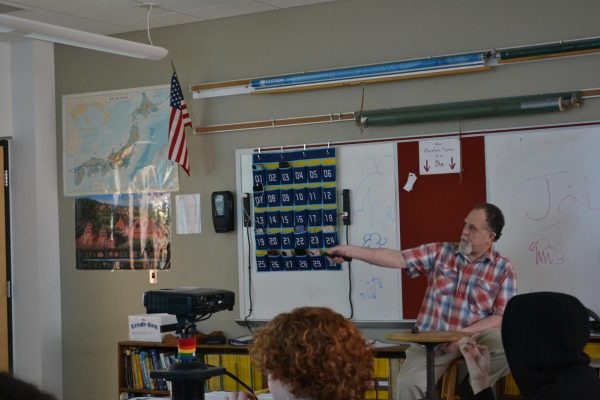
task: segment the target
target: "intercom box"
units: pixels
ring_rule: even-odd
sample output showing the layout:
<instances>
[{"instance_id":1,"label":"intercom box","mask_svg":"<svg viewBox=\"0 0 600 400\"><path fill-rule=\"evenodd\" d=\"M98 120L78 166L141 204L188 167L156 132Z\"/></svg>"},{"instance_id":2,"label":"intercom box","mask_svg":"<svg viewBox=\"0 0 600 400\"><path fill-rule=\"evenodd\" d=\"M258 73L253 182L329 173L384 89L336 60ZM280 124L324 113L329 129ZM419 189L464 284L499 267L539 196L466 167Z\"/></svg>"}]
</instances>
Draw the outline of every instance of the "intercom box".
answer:
<instances>
[{"instance_id":1,"label":"intercom box","mask_svg":"<svg viewBox=\"0 0 600 400\"><path fill-rule=\"evenodd\" d=\"M177 320L175 315L164 313L159 313L157 314L146 314L128 315L129 336L129 340L134 341L162 342L165 335L170 334L174 334L176 327Z\"/></svg>"},{"instance_id":2,"label":"intercom box","mask_svg":"<svg viewBox=\"0 0 600 400\"><path fill-rule=\"evenodd\" d=\"M221 191L217 192L213 192L211 197L212 209L212 215L214 230L218 233L223 233L235 230L234 229L234 211L233 196L230 191Z\"/></svg>"}]
</instances>

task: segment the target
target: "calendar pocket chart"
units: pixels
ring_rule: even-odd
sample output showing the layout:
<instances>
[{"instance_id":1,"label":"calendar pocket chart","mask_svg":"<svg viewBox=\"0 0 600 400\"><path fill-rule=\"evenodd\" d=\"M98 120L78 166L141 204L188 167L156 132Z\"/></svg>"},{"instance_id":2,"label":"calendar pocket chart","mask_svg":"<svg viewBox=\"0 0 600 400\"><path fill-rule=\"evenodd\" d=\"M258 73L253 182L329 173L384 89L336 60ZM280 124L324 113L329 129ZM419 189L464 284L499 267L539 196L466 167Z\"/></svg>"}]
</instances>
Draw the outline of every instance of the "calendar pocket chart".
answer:
<instances>
[{"instance_id":1,"label":"calendar pocket chart","mask_svg":"<svg viewBox=\"0 0 600 400\"><path fill-rule=\"evenodd\" d=\"M328 249L338 244L337 225L337 164L335 148L309 150L260 153L254 154L252 158L254 228L256 267L256 272L327 271L341 270L341 266L322 254Z\"/></svg>"}]
</instances>

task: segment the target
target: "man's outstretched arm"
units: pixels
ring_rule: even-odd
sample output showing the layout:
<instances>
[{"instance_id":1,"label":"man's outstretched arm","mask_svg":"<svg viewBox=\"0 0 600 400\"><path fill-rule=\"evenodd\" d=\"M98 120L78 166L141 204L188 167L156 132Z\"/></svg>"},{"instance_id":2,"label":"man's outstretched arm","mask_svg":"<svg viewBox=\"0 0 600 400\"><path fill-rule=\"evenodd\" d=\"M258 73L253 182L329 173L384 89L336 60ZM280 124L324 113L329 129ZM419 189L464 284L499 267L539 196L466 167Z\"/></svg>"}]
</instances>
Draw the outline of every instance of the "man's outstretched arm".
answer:
<instances>
[{"instance_id":1,"label":"man's outstretched arm","mask_svg":"<svg viewBox=\"0 0 600 400\"><path fill-rule=\"evenodd\" d=\"M396 250L381 248L376 249L353 246L340 245L332 248L327 251L334 256L342 256L360 260L383 267L400 269L402 268L406 268L406 264L401 252ZM340 257L334 257L334 261L341 264L344 260Z\"/></svg>"}]
</instances>

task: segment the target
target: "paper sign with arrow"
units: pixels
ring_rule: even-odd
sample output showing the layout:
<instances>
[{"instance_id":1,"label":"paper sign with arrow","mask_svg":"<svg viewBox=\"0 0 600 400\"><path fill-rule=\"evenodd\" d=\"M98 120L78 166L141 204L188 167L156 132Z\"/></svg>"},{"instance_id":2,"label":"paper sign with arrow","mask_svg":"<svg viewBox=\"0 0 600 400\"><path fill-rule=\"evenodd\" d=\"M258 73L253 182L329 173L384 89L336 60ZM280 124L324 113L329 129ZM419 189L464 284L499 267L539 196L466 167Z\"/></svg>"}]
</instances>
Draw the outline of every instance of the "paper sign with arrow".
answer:
<instances>
[{"instance_id":1,"label":"paper sign with arrow","mask_svg":"<svg viewBox=\"0 0 600 400\"><path fill-rule=\"evenodd\" d=\"M446 139L424 140L419 141L419 160L420 174L424 175L454 173L459 173L461 169L460 139Z\"/></svg>"}]
</instances>

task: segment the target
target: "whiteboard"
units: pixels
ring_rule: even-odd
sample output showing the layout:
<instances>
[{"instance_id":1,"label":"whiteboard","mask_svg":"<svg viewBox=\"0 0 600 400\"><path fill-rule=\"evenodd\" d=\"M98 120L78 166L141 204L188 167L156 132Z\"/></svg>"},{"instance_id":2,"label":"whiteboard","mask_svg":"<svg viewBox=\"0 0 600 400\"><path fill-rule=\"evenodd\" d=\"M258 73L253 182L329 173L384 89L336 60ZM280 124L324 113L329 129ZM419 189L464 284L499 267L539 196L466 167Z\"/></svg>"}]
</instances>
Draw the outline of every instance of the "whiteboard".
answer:
<instances>
[{"instance_id":1,"label":"whiteboard","mask_svg":"<svg viewBox=\"0 0 600 400\"><path fill-rule=\"evenodd\" d=\"M512 260L517 270L519 293L538 291L558 291L576 295L588 308L597 309L600 305L600 190L600 126L555 128L527 132L517 131L507 135L486 136L486 169L489 201L499 206L505 212L506 226L497 246L501 253Z\"/></svg>"},{"instance_id":2,"label":"whiteboard","mask_svg":"<svg viewBox=\"0 0 600 400\"><path fill-rule=\"evenodd\" d=\"M337 174L338 212L342 208L341 189L350 189L351 205L351 224L348 230L348 239L350 244L367 247L383 247L399 249L399 214L396 143L356 144L337 146ZM343 264L342 271L294 271L256 272L256 264L253 228L243 228L243 211L240 199L237 212L240 319L257 320L270 319L280 313L302 306L327 306L347 317L351 315L349 295L350 286L347 262ZM354 260L351 269L353 319L359 321L402 321L401 275L399 270L378 267ZM252 149L236 150L237 190L240 198L245 193L252 193ZM340 243L346 243L346 229L339 222L338 233ZM249 316L250 304L250 294L252 298L252 311ZM249 261L251 272L247 271Z\"/></svg>"}]
</instances>

